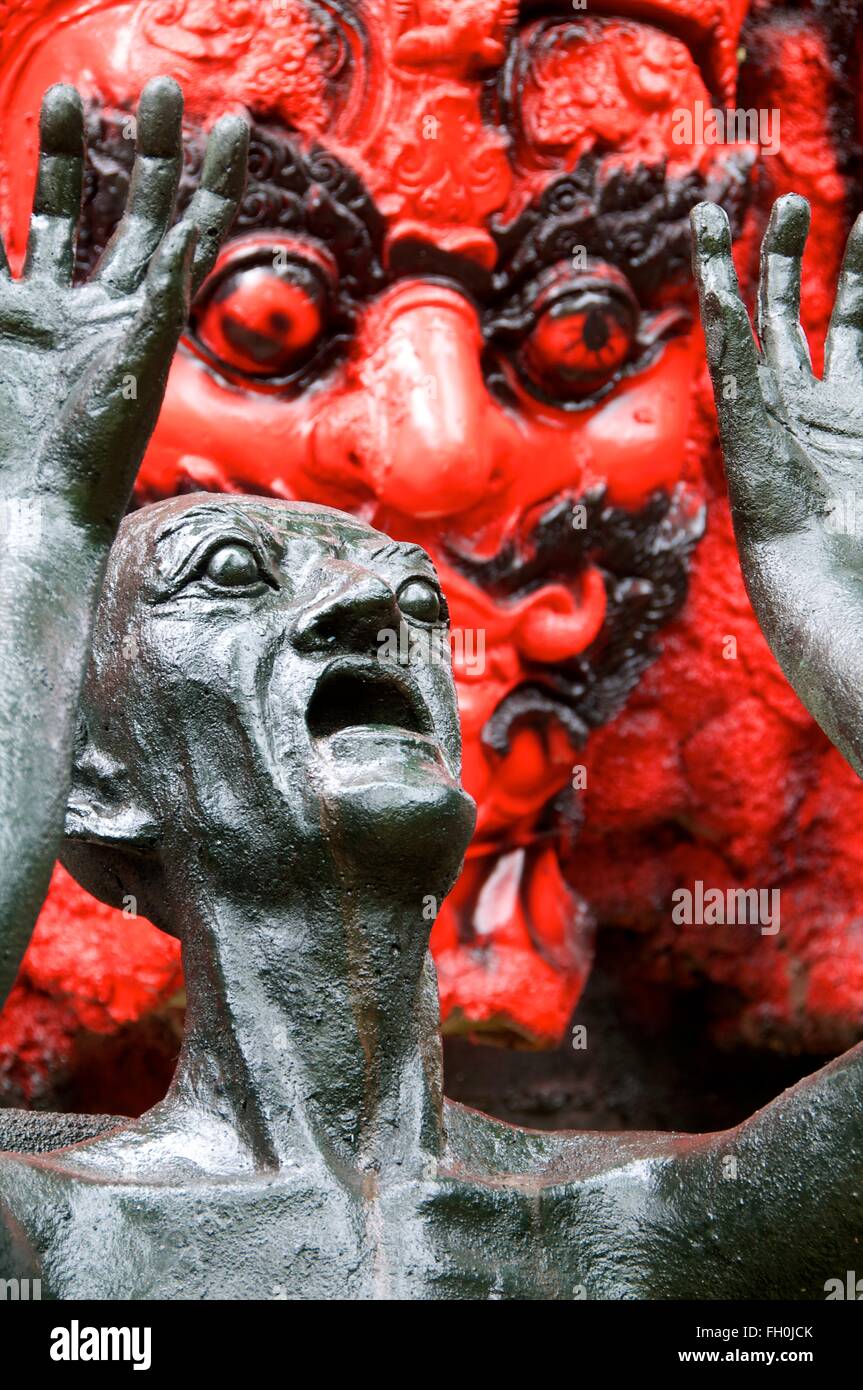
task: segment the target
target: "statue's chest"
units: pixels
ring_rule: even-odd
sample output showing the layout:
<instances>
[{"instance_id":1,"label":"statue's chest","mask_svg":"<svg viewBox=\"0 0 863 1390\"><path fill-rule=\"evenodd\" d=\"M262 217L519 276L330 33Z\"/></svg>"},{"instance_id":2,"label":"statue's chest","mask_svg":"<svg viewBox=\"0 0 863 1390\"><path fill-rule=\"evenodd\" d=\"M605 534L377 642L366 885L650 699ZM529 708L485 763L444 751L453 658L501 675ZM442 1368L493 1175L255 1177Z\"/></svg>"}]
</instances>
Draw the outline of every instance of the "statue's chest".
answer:
<instances>
[{"instance_id":1,"label":"statue's chest","mask_svg":"<svg viewBox=\"0 0 863 1390\"><path fill-rule=\"evenodd\" d=\"M364 1297L371 1272L368 1237L363 1229L362 1210L337 1184L329 1187L279 1179L196 1184L185 1187L62 1181L56 1193L57 1202L46 1202L32 1236L43 1279L43 1297L133 1299L255 1299Z\"/></svg>"},{"instance_id":2,"label":"statue's chest","mask_svg":"<svg viewBox=\"0 0 863 1390\"><path fill-rule=\"evenodd\" d=\"M42 1171L39 1204L16 1204L30 1247L20 1273L42 1278L43 1297L124 1299L479 1298L573 1297L572 1251L555 1250L547 1228L554 1215L542 1211L535 1197L465 1181L406 1182L369 1195L297 1178L171 1187L85 1182Z\"/></svg>"}]
</instances>

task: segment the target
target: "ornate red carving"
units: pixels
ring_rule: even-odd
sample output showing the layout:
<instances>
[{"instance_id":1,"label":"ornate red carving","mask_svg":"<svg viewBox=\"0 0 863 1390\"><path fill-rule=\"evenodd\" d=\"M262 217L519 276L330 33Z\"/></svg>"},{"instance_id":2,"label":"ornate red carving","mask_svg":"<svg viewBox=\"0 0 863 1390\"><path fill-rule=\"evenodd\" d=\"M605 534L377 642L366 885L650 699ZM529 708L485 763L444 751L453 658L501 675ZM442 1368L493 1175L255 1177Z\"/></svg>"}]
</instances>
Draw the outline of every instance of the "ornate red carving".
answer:
<instances>
[{"instance_id":1,"label":"ornate red carving","mask_svg":"<svg viewBox=\"0 0 863 1390\"><path fill-rule=\"evenodd\" d=\"M514 24L518 10L518 0L395 0L394 9L400 31L395 48L395 62L408 67L450 72L455 75L468 74L499 66L505 57L505 33Z\"/></svg>"},{"instance_id":2,"label":"ornate red carving","mask_svg":"<svg viewBox=\"0 0 863 1390\"><path fill-rule=\"evenodd\" d=\"M405 122L384 148L384 165L392 172L389 190L378 202L392 222L388 245L413 238L428 241L455 255L466 255L491 270L497 251L483 224L488 216L505 204L512 182L507 139L482 123L473 95L441 88L429 91L414 103L410 123Z\"/></svg>"},{"instance_id":3,"label":"ornate red carving","mask_svg":"<svg viewBox=\"0 0 863 1390\"><path fill-rule=\"evenodd\" d=\"M679 39L630 23L589 18L573 23L542 26L535 42L528 45L522 93L522 119L529 143L541 151L566 152L567 161L574 163L589 150L613 150L646 160L676 154L670 137L674 111L705 95L685 45ZM692 150L679 150L679 156L692 162Z\"/></svg>"}]
</instances>

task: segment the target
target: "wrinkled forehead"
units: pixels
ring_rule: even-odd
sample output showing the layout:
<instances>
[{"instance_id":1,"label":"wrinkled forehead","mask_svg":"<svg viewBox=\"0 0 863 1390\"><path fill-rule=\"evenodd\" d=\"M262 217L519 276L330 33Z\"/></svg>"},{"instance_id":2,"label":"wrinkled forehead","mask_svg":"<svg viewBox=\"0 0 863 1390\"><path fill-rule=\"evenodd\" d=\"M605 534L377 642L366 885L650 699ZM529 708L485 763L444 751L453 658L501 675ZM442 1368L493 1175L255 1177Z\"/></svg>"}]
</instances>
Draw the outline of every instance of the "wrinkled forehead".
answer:
<instances>
[{"instance_id":1,"label":"wrinkled forehead","mask_svg":"<svg viewBox=\"0 0 863 1390\"><path fill-rule=\"evenodd\" d=\"M126 577L143 601L158 599L164 587L216 544L234 542L264 549L285 574L298 582L329 560L352 563L363 568L380 566L399 550L410 551L413 561L431 569L431 562L420 547L401 545L348 513L312 504L279 502L262 498L201 494L173 499L142 508L125 518L116 543L112 569L122 568Z\"/></svg>"}]
</instances>

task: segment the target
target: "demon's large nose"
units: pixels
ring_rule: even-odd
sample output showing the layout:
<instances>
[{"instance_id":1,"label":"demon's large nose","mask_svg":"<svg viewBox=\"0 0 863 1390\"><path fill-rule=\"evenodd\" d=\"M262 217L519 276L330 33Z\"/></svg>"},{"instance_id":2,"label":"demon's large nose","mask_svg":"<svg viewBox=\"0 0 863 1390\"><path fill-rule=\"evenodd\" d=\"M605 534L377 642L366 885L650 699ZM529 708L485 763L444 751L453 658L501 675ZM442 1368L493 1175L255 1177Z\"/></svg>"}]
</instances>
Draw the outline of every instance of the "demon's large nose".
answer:
<instances>
[{"instance_id":1,"label":"demon's large nose","mask_svg":"<svg viewBox=\"0 0 863 1390\"><path fill-rule=\"evenodd\" d=\"M366 485L384 503L416 518L447 516L471 507L507 481L510 459L516 457L516 428L487 392L481 365L482 337L476 311L464 295L447 287L419 281L402 282L369 309L360 331L353 389L323 415L315 429L312 443L316 473L337 483Z\"/></svg>"},{"instance_id":2,"label":"demon's large nose","mask_svg":"<svg viewBox=\"0 0 863 1390\"><path fill-rule=\"evenodd\" d=\"M375 651L381 630L398 630L400 616L395 596L391 588L374 573L342 562L334 562L330 568L325 586L313 603L302 611L294 627L293 642L296 649L305 652L357 652L367 653Z\"/></svg>"}]
</instances>

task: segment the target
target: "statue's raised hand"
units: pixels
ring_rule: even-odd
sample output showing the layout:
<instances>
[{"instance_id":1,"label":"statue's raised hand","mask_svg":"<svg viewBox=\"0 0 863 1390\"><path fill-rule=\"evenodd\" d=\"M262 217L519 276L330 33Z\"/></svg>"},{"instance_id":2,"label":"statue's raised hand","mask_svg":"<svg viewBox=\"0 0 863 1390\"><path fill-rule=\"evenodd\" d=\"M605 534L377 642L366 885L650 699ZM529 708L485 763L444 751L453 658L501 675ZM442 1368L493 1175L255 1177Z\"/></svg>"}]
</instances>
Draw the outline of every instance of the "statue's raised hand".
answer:
<instances>
[{"instance_id":1,"label":"statue's raised hand","mask_svg":"<svg viewBox=\"0 0 863 1390\"><path fill-rule=\"evenodd\" d=\"M72 286L74 250L82 187L83 125L80 98L71 87L56 86L47 93L41 113L41 146L34 206L23 276L13 278L0 248L0 1006L14 979L47 886L62 832L78 704L107 556L158 415L174 350L186 319L190 295L212 265L244 187L248 130L241 118L224 118L212 130L199 187L183 219L169 231L182 159L180 89L168 78L150 82L140 98L136 157L125 215L98 266L84 285ZM8 145L16 132L3 131Z\"/></svg>"},{"instance_id":2,"label":"statue's raised hand","mask_svg":"<svg viewBox=\"0 0 863 1390\"><path fill-rule=\"evenodd\" d=\"M825 348L824 378L813 375L807 342L799 321L801 261L809 229L809 207L804 199L791 194L776 202L763 243L757 315L759 351L738 288L731 256L730 226L722 209L703 203L692 212L695 270L736 535L746 584L756 615L781 666L807 707L859 774L863 776L863 217L850 234Z\"/></svg>"},{"instance_id":3,"label":"statue's raised hand","mask_svg":"<svg viewBox=\"0 0 863 1390\"><path fill-rule=\"evenodd\" d=\"M210 269L244 186L248 127L238 117L223 118L211 133L200 186L185 217L169 231L182 159L180 88L169 78L156 78L143 90L138 111L136 157L126 213L100 263L84 285L72 286L75 237L80 210L83 163L83 122L80 98L72 87L50 88L42 105L38 177L23 276L14 280L0 252L0 496L69 508L71 519L112 536L127 504L137 470L157 417L173 352L187 317L190 292Z\"/></svg>"}]
</instances>

